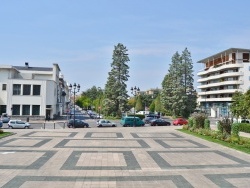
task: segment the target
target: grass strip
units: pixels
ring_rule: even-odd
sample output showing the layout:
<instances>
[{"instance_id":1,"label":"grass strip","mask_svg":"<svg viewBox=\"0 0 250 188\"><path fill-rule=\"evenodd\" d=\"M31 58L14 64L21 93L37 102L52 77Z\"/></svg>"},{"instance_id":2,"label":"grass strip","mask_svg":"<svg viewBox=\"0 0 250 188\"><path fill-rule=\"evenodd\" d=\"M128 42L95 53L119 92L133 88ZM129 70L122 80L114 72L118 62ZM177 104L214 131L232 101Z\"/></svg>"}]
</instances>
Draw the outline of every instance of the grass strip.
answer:
<instances>
[{"instance_id":1,"label":"grass strip","mask_svg":"<svg viewBox=\"0 0 250 188\"><path fill-rule=\"evenodd\" d=\"M247 146L236 144L238 143L232 143L221 140L215 139L210 136L202 135L192 132L188 131L190 130L181 129L177 129L178 131L191 135L201 138L208 141L222 145L227 147L230 148L240 151L245 153L250 154L250 148L245 147ZM246 139L245 136L244 139Z\"/></svg>"},{"instance_id":2,"label":"grass strip","mask_svg":"<svg viewBox=\"0 0 250 188\"><path fill-rule=\"evenodd\" d=\"M15 133L9 132L2 132L4 133L0 133L0 139L14 134Z\"/></svg>"}]
</instances>

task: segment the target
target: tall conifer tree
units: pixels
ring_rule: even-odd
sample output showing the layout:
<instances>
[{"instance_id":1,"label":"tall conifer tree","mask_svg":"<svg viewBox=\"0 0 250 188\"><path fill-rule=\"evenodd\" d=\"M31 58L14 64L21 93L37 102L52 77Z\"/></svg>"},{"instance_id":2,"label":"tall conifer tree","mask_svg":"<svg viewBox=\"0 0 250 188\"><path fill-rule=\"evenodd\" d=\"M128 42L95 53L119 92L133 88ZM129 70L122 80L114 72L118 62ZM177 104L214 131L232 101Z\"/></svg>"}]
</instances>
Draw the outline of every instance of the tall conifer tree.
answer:
<instances>
[{"instance_id":1,"label":"tall conifer tree","mask_svg":"<svg viewBox=\"0 0 250 188\"><path fill-rule=\"evenodd\" d=\"M114 47L111 66L111 71L108 73L108 77L107 82L105 86L105 96L106 98L104 102L106 102L108 106L104 107L108 116L109 115L121 116L121 111L123 111L126 105L128 96L126 88L127 88L126 81L128 80L129 76L129 67L127 64L129 60L129 58L127 52L128 51L124 45L120 43Z\"/></svg>"}]
</instances>

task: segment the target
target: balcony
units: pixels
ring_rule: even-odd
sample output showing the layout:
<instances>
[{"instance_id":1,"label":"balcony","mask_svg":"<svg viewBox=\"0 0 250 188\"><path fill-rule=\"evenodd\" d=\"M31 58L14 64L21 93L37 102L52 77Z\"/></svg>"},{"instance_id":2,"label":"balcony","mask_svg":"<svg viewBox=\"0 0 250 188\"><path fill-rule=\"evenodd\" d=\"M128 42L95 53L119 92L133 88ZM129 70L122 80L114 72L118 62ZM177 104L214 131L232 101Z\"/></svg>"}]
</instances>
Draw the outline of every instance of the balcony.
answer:
<instances>
[{"instance_id":1,"label":"balcony","mask_svg":"<svg viewBox=\"0 0 250 188\"><path fill-rule=\"evenodd\" d=\"M242 91L242 89L223 89L221 90L208 91L204 92L198 92L198 96L208 95L212 95L217 94L215 95L222 94L232 94L236 92L237 91Z\"/></svg>"},{"instance_id":2,"label":"balcony","mask_svg":"<svg viewBox=\"0 0 250 188\"><path fill-rule=\"evenodd\" d=\"M243 85L244 83L244 82L240 80L241 81L236 80L234 81L223 81L214 83L206 84L198 86L196 87L199 89L205 89L222 86L227 85Z\"/></svg>"},{"instance_id":3,"label":"balcony","mask_svg":"<svg viewBox=\"0 0 250 188\"><path fill-rule=\"evenodd\" d=\"M200 72L196 75L201 76L202 76L215 72L222 70L236 68L242 68L243 66L243 64L241 63L231 64L233 63L229 64L226 63L222 64L218 67L215 67L213 66L208 69L204 71L204 70Z\"/></svg>"},{"instance_id":4,"label":"balcony","mask_svg":"<svg viewBox=\"0 0 250 188\"><path fill-rule=\"evenodd\" d=\"M199 83L204 82L212 80L216 80L222 78L228 77L243 76L243 72L231 72L229 73L225 73L212 76L207 77L205 78L201 78L196 81Z\"/></svg>"},{"instance_id":5,"label":"balcony","mask_svg":"<svg viewBox=\"0 0 250 188\"><path fill-rule=\"evenodd\" d=\"M207 99L203 98L198 98L197 100L198 104L200 102L231 102L232 100L232 98L230 97L227 97L223 98L205 98Z\"/></svg>"}]
</instances>

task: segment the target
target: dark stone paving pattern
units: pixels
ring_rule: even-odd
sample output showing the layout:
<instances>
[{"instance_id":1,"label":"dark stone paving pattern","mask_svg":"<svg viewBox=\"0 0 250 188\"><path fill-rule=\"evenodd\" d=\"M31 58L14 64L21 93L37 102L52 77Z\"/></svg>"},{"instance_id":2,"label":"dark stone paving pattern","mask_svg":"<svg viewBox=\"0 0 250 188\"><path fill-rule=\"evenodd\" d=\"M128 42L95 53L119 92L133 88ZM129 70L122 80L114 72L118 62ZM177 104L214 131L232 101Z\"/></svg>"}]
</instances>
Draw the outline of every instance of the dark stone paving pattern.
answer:
<instances>
[{"instance_id":1,"label":"dark stone paving pattern","mask_svg":"<svg viewBox=\"0 0 250 188\"><path fill-rule=\"evenodd\" d=\"M87 151L73 151L73 153L71 154L63 165L61 169L64 170L139 170L141 169L135 157L131 151L114 151L116 152L110 151ZM126 162L127 165L125 166L76 166L76 164L81 153L122 153Z\"/></svg>"},{"instance_id":2,"label":"dark stone paving pattern","mask_svg":"<svg viewBox=\"0 0 250 188\"><path fill-rule=\"evenodd\" d=\"M116 188L114 187L124 188L126 187L135 188L163 187L167 181L171 187L247 187L250 183L250 156L246 154L236 151L181 133L169 127L161 127L127 128L118 127L114 129L101 129L97 128L85 129L77 129L73 131L70 129L48 131L18 130L16 135L0 140L0 183L0 187L8 188L19 187L29 187L34 183L53 186L60 187L59 182L69 183L70 187L80 188L85 186L84 182L90 183L85 187ZM28 153L32 161L24 160ZM11 160L6 165L1 161ZM108 145L99 144L103 142Z\"/></svg>"},{"instance_id":3,"label":"dark stone paving pattern","mask_svg":"<svg viewBox=\"0 0 250 188\"><path fill-rule=\"evenodd\" d=\"M115 182L124 181L146 181L150 182L155 181L170 180L174 183L177 188L184 188L182 187L188 188L192 188L193 186L181 176L179 175L173 175L169 176L132 176L134 177L128 176L107 177L101 177L97 176L91 177L78 177L80 176L75 177L53 176L39 176L41 177L33 176L17 176L9 182L2 187L3 188L11 188L18 187L22 186L23 183L27 181L44 181L48 182L59 181L69 182L86 181L90 181L94 182L96 181L100 182L105 181L117 181Z\"/></svg>"}]
</instances>

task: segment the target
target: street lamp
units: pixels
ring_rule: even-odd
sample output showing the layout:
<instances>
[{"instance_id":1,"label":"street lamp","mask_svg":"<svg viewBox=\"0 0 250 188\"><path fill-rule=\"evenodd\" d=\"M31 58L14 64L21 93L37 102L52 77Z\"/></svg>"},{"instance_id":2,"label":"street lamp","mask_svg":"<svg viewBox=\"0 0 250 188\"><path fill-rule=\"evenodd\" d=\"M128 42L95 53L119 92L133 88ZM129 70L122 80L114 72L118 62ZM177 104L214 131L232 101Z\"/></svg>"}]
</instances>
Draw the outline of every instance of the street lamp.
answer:
<instances>
[{"instance_id":1,"label":"street lamp","mask_svg":"<svg viewBox=\"0 0 250 188\"><path fill-rule=\"evenodd\" d=\"M70 92L73 92L73 96L74 96L73 101L73 103L74 107L73 105L74 113L73 124L73 128L75 128L75 94L80 91L80 85L78 84L77 86L76 84L75 82L72 89L72 85L70 83L69 88ZM72 90L73 88L73 91Z\"/></svg>"},{"instance_id":2,"label":"street lamp","mask_svg":"<svg viewBox=\"0 0 250 188\"><path fill-rule=\"evenodd\" d=\"M139 92L140 91L139 87L135 87L137 86L133 87L135 88L131 87L131 95L132 93L135 98L136 96ZM133 124L135 127L135 108L136 102L134 102L134 119Z\"/></svg>"},{"instance_id":3,"label":"street lamp","mask_svg":"<svg viewBox=\"0 0 250 188\"><path fill-rule=\"evenodd\" d=\"M98 104L99 116L99 120L100 118L100 111L101 109L100 102L102 89L99 87L98 88L98 94L99 100Z\"/></svg>"}]
</instances>

